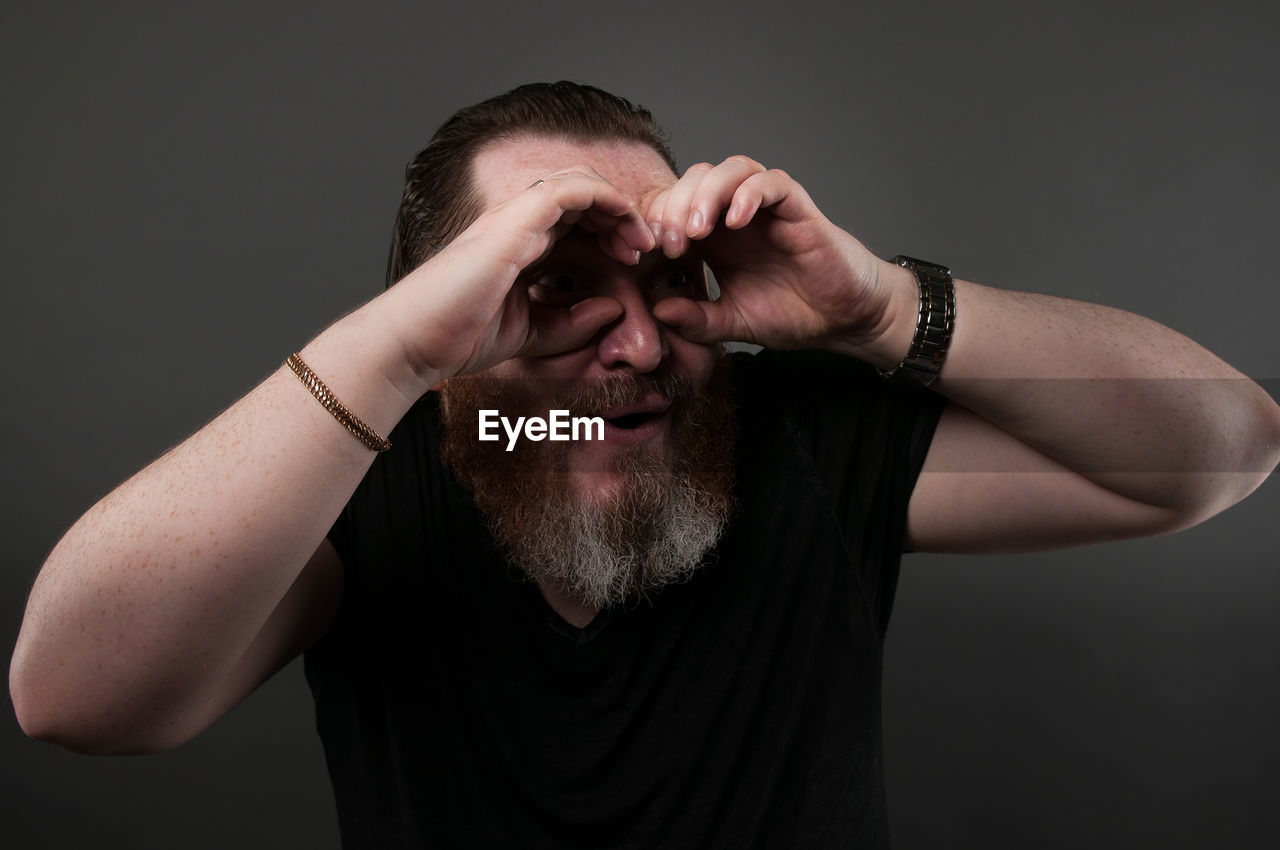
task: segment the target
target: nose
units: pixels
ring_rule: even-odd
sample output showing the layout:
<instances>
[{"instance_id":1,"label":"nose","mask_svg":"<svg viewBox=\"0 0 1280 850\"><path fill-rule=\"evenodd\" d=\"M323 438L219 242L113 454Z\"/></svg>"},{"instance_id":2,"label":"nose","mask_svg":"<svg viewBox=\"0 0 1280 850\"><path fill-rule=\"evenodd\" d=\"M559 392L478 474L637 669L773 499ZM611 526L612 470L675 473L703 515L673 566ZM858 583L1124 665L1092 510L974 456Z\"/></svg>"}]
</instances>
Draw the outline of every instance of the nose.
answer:
<instances>
[{"instance_id":1,"label":"nose","mask_svg":"<svg viewBox=\"0 0 1280 850\"><path fill-rule=\"evenodd\" d=\"M598 356L602 365L608 369L630 369L641 374L653 371L661 364L668 354L668 342L663 328L652 315L649 304L637 287L627 287L622 291L611 293L623 304L624 312L618 319L602 330L598 345Z\"/></svg>"}]
</instances>

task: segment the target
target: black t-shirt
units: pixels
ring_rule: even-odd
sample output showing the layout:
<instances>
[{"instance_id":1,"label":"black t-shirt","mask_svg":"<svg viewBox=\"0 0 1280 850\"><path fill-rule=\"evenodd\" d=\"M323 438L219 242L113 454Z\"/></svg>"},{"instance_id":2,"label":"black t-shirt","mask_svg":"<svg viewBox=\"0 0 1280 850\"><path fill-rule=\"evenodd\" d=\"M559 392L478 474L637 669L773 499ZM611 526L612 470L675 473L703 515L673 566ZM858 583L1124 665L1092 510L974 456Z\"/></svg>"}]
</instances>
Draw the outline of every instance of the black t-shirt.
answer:
<instances>
[{"instance_id":1,"label":"black t-shirt","mask_svg":"<svg viewBox=\"0 0 1280 850\"><path fill-rule=\"evenodd\" d=\"M862 364L827 354L735 355L734 381L740 421L737 467L739 510L703 569L643 603L601 612L585 630L568 625L498 556L468 495L437 459L438 423L434 393L424 398L391 435L395 448L380 456L330 535L345 565L345 595L335 626L305 657L335 792L344 847L533 847L604 848L887 847L880 736L881 648L896 584L908 499L938 417L940 397L888 387Z\"/></svg>"}]
</instances>

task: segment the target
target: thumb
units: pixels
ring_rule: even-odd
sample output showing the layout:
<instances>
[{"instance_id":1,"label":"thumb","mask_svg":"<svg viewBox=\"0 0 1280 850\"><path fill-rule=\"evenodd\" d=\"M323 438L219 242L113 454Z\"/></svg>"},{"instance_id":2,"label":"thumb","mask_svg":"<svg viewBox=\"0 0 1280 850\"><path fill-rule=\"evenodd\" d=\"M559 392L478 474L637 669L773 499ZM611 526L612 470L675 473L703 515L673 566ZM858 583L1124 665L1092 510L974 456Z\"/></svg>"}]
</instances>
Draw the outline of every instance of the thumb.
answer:
<instances>
[{"instance_id":1,"label":"thumb","mask_svg":"<svg viewBox=\"0 0 1280 850\"><path fill-rule=\"evenodd\" d=\"M671 327L684 338L694 342L709 344L732 341L753 342L748 338L747 329L735 320L735 315L723 301L701 301L684 298L674 297L665 299L654 305L653 314L657 320Z\"/></svg>"}]
</instances>

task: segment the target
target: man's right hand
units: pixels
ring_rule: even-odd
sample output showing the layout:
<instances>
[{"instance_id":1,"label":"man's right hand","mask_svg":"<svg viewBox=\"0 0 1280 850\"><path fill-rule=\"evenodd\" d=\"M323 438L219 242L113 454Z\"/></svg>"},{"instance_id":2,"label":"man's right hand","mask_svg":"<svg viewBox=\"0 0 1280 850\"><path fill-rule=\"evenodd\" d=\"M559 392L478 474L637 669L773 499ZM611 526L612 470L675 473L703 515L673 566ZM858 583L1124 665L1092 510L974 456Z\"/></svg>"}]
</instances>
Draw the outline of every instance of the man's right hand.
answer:
<instances>
[{"instance_id":1,"label":"man's right hand","mask_svg":"<svg viewBox=\"0 0 1280 850\"><path fill-rule=\"evenodd\" d=\"M444 250L401 280L388 295L399 302L396 330L414 372L432 382L455 375L482 371L513 356L540 356L563 352L584 345L599 329L622 313L621 304L608 297L587 298L566 309L533 303L522 286L515 285L520 272L550 252L556 241L575 227L596 233L602 250L623 263L636 264L640 253L655 248L654 236L631 199L591 169L579 167L552 174L482 214Z\"/></svg>"}]
</instances>

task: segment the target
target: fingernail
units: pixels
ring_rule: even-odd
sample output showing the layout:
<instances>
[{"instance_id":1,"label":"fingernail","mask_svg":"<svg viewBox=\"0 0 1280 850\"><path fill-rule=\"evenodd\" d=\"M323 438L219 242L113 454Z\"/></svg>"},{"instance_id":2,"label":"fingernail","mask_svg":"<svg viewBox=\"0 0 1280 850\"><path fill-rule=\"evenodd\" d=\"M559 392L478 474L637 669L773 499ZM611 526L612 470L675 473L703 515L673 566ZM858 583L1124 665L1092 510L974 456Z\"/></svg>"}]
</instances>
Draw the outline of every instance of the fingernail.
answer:
<instances>
[{"instance_id":1,"label":"fingernail","mask_svg":"<svg viewBox=\"0 0 1280 850\"><path fill-rule=\"evenodd\" d=\"M669 230L663 233L662 239L664 252L670 257L676 256L679 247L680 237L675 231Z\"/></svg>"},{"instance_id":2,"label":"fingernail","mask_svg":"<svg viewBox=\"0 0 1280 850\"><path fill-rule=\"evenodd\" d=\"M662 237L661 221L654 221L649 223L649 225L654 237L655 245L660 244Z\"/></svg>"},{"instance_id":3,"label":"fingernail","mask_svg":"<svg viewBox=\"0 0 1280 850\"><path fill-rule=\"evenodd\" d=\"M705 218L701 210L695 209L691 214L689 219L687 232L691 235L697 234L701 232Z\"/></svg>"},{"instance_id":4,"label":"fingernail","mask_svg":"<svg viewBox=\"0 0 1280 850\"><path fill-rule=\"evenodd\" d=\"M735 223L742 214L743 210L743 205L739 202L734 202L726 215L726 224Z\"/></svg>"},{"instance_id":5,"label":"fingernail","mask_svg":"<svg viewBox=\"0 0 1280 850\"><path fill-rule=\"evenodd\" d=\"M631 265L638 265L640 261L641 252L637 250L633 250L631 253Z\"/></svg>"}]
</instances>

